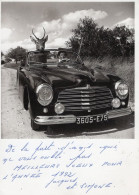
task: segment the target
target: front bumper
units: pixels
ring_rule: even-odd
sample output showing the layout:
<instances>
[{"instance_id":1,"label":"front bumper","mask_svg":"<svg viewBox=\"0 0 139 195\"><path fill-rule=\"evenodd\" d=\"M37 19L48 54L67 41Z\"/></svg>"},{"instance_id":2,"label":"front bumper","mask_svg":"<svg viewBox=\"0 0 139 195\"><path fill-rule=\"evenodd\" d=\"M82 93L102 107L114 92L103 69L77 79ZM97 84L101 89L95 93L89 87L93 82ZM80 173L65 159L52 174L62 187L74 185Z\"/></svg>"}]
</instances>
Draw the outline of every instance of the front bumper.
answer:
<instances>
[{"instance_id":1,"label":"front bumper","mask_svg":"<svg viewBox=\"0 0 139 195\"><path fill-rule=\"evenodd\" d=\"M36 124L41 125L48 125L61 124L65 124L76 123L76 116L74 115L57 115L55 116L37 116L34 121ZM108 112L102 114L106 114L108 116L108 120L109 119L115 118L128 115L132 113L132 111L130 107L126 108L124 108L116 110L106 111Z\"/></svg>"}]
</instances>

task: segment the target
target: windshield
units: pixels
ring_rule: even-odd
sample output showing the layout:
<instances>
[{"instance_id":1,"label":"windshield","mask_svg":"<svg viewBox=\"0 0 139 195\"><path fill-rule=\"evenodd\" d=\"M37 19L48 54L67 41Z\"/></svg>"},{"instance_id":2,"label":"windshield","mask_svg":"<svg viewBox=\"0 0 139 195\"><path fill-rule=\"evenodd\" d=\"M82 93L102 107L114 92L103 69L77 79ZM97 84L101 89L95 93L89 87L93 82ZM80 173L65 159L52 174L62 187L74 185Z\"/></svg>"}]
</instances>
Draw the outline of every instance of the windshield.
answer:
<instances>
[{"instance_id":1,"label":"windshield","mask_svg":"<svg viewBox=\"0 0 139 195\"><path fill-rule=\"evenodd\" d=\"M82 62L80 58L77 54L70 51L65 51L51 50L47 50L45 51L33 51L28 53L28 65L32 65L34 66L41 65L46 66L44 65L49 66L56 66L62 64L64 65L68 64L66 65L77 64L82 64Z\"/></svg>"}]
</instances>

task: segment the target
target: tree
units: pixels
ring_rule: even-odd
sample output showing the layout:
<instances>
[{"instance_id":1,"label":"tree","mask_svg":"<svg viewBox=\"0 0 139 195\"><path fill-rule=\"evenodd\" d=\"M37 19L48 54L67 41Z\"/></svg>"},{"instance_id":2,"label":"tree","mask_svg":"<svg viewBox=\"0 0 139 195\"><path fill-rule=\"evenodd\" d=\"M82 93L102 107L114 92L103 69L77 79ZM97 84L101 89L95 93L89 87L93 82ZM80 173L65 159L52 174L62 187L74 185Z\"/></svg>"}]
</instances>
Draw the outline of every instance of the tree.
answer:
<instances>
[{"instance_id":1,"label":"tree","mask_svg":"<svg viewBox=\"0 0 139 195\"><path fill-rule=\"evenodd\" d=\"M73 35L67 43L68 46L73 48L73 50L77 52L78 51L81 40L82 38L82 45L81 54L83 57L86 56L96 55L96 50L98 35L98 26L91 18L85 17L84 19L80 19L79 23L77 24L77 28L72 30L73 34Z\"/></svg>"},{"instance_id":2,"label":"tree","mask_svg":"<svg viewBox=\"0 0 139 195\"><path fill-rule=\"evenodd\" d=\"M87 17L83 18L85 19L80 19L78 24L76 28L72 30L73 35L72 36L67 43L67 47L72 47L73 51L78 52L80 49L80 44L82 45L80 54L83 58L86 57L101 58L105 56L110 56L114 57L121 56L129 56L134 54L134 42L133 40L131 44L131 42L127 41L130 35L134 41L134 33L134 32L135 31L131 30L124 26L118 27L113 28L115 29L104 28L103 26L99 27L97 23L92 20L94 19Z\"/></svg>"},{"instance_id":3,"label":"tree","mask_svg":"<svg viewBox=\"0 0 139 195\"><path fill-rule=\"evenodd\" d=\"M4 64L5 63L4 54L1 50L1 64Z\"/></svg>"},{"instance_id":4,"label":"tree","mask_svg":"<svg viewBox=\"0 0 139 195\"><path fill-rule=\"evenodd\" d=\"M116 26L113 30L113 36L115 40L115 44L114 42L115 48L111 48L113 49L113 52L112 53L117 55L118 56L129 57L129 56L134 54L134 30L132 29L130 29L125 26Z\"/></svg>"},{"instance_id":5,"label":"tree","mask_svg":"<svg viewBox=\"0 0 139 195\"><path fill-rule=\"evenodd\" d=\"M10 49L10 50L7 55L7 59L8 58L16 59L15 60L17 64L17 61L20 61L25 59L26 53L26 49L23 48L18 46L18 47L14 49Z\"/></svg>"},{"instance_id":6,"label":"tree","mask_svg":"<svg viewBox=\"0 0 139 195\"><path fill-rule=\"evenodd\" d=\"M5 55L4 54L1 50L1 57Z\"/></svg>"},{"instance_id":7,"label":"tree","mask_svg":"<svg viewBox=\"0 0 139 195\"><path fill-rule=\"evenodd\" d=\"M96 58L105 56L110 54L111 50L111 43L113 35L112 30L107 28L101 27L99 27L97 23L92 20L94 19L86 17L84 19L80 19L79 23L77 24L77 28L72 30L73 34L73 35L67 43L67 45L73 48L73 50L77 52L79 49L80 41L82 37L82 46L81 53L80 53L82 57L92 57Z\"/></svg>"}]
</instances>

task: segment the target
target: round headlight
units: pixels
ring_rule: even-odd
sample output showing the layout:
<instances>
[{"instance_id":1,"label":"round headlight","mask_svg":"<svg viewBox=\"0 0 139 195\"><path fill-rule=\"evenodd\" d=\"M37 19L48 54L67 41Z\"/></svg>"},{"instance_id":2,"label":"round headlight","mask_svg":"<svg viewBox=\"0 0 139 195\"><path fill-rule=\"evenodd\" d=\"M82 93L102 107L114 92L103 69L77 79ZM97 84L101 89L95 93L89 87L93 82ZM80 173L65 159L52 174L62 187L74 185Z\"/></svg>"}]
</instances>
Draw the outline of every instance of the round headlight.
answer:
<instances>
[{"instance_id":1,"label":"round headlight","mask_svg":"<svg viewBox=\"0 0 139 195\"><path fill-rule=\"evenodd\" d=\"M38 86L36 90L37 98L38 102L42 105L45 106L51 103L51 102L53 98L53 91L50 85L46 84L42 84Z\"/></svg>"},{"instance_id":2,"label":"round headlight","mask_svg":"<svg viewBox=\"0 0 139 195\"><path fill-rule=\"evenodd\" d=\"M129 90L128 91L128 87L125 83L119 82L118 81L115 85L116 94L120 99L124 99L127 98Z\"/></svg>"}]
</instances>

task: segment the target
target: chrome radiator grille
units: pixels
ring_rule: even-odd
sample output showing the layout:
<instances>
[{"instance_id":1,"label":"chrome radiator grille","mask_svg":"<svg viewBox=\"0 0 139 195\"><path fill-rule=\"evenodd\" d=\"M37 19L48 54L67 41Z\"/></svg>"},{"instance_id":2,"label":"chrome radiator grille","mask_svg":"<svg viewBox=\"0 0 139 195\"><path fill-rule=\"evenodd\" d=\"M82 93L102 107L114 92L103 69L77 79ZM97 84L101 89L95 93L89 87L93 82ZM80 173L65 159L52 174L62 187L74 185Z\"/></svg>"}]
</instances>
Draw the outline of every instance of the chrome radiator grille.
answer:
<instances>
[{"instance_id":1,"label":"chrome radiator grille","mask_svg":"<svg viewBox=\"0 0 139 195\"><path fill-rule=\"evenodd\" d=\"M100 87L96 87L94 86L92 87L88 85L85 87L81 87L69 89L67 89L59 93L58 99L57 101L58 103L62 103L65 107L65 111L79 111L92 110L110 108L111 106L111 102L113 98L112 94L109 88L105 87L106 86Z\"/></svg>"}]
</instances>

